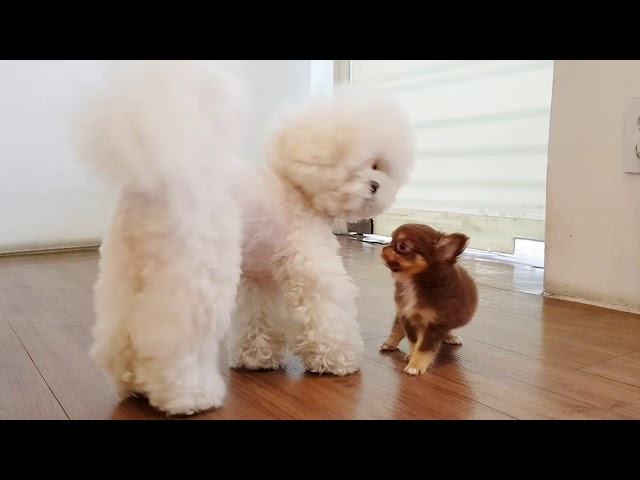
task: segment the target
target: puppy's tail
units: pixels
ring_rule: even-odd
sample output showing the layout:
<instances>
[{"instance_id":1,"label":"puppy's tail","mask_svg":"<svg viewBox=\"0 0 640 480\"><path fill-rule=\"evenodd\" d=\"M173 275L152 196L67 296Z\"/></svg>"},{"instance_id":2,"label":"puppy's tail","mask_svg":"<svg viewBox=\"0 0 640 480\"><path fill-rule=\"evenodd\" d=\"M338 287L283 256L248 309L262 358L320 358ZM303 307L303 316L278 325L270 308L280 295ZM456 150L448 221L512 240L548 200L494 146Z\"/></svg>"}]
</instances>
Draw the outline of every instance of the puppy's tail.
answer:
<instances>
[{"instance_id":1,"label":"puppy's tail","mask_svg":"<svg viewBox=\"0 0 640 480\"><path fill-rule=\"evenodd\" d=\"M113 181L144 191L152 191L159 188L207 191L215 190L221 182L226 183L230 171L229 162L233 162L241 145L241 137L249 111L249 101L246 84L224 72L216 71L208 63L197 61L129 61L116 65L107 72L105 89L87 100L72 121L73 142L78 159L97 169Z\"/></svg>"}]
</instances>

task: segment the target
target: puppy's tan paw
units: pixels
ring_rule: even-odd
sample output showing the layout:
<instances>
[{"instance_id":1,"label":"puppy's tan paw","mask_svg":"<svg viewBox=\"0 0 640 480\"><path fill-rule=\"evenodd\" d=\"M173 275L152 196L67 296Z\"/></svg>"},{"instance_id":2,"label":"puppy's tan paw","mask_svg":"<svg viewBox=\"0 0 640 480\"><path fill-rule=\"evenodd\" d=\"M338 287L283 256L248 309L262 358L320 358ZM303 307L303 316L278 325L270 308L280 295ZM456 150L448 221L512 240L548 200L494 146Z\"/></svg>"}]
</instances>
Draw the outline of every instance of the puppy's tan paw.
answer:
<instances>
[{"instance_id":1,"label":"puppy's tan paw","mask_svg":"<svg viewBox=\"0 0 640 480\"><path fill-rule=\"evenodd\" d=\"M409 363L405 368L404 371L410 375L421 375L425 373L432 362L435 355L435 351L424 352L418 351L414 351L410 358Z\"/></svg>"},{"instance_id":2,"label":"puppy's tan paw","mask_svg":"<svg viewBox=\"0 0 640 480\"><path fill-rule=\"evenodd\" d=\"M452 345L461 345L464 343L463 342L462 338L458 336L453 334L449 334L449 336L444 339L444 343Z\"/></svg>"},{"instance_id":3,"label":"puppy's tan paw","mask_svg":"<svg viewBox=\"0 0 640 480\"><path fill-rule=\"evenodd\" d=\"M404 371L410 375L414 376L417 375L421 375L425 373L426 369L425 367L424 369L419 366L414 365L410 363L407 367L405 367Z\"/></svg>"},{"instance_id":4,"label":"puppy's tan paw","mask_svg":"<svg viewBox=\"0 0 640 480\"><path fill-rule=\"evenodd\" d=\"M397 350L397 346L395 346L386 342L385 342L381 345L380 350L381 351L393 351Z\"/></svg>"}]
</instances>

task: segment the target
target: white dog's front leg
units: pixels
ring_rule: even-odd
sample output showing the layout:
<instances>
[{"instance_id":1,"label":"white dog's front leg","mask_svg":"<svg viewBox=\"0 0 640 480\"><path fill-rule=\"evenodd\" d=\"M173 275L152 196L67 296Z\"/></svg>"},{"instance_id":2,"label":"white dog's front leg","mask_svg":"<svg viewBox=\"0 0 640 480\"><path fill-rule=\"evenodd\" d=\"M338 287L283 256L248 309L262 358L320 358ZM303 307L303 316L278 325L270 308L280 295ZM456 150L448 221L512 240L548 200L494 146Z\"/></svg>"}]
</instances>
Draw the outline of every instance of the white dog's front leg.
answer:
<instances>
[{"instance_id":1,"label":"white dog's front leg","mask_svg":"<svg viewBox=\"0 0 640 480\"><path fill-rule=\"evenodd\" d=\"M361 358L363 354L363 344L356 319L357 311L355 300L357 290L345 270L340 257L334 250L323 246L313 248L308 244L298 250L299 255L294 256L286 262L285 285L290 324L287 330L288 340L293 353L300 356L306 369L311 372L345 375L359 371Z\"/></svg>"},{"instance_id":2,"label":"white dog's front leg","mask_svg":"<svg viewBox=\"0 0 640 480\"><path fill-rule=\"evenodd\" d=\"M243 278L238 292L236 309L230 332L229 347L229 367L234 368L245 368L251 370L278 369L286 356L286 345L281 325L283 312L282 301L272 285L263 284Z\"/></svg>"}]
</instances>

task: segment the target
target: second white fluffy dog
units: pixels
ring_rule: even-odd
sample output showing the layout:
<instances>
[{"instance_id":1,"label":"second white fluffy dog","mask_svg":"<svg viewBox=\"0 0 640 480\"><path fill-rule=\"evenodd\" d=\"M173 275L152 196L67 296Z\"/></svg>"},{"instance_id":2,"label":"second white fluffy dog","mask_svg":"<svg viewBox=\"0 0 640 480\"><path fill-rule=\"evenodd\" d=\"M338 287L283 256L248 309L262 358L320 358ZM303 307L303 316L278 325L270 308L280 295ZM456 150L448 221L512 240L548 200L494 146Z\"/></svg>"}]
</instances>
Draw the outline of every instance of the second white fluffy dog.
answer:
<instances>
[{"instance_id":1,"label":"second white fluffy dog","mask_svg":"<svg viewBox=\"0 0 640 480\"><path fill-rule=\"evenodd\" d=\"M272 131L267 151L267 168L252 168L237 177L234 190L243 210L244 239L242 275L236 314L231 327L230 366L251 369L272 369L279 368L288 350L299 355L307 371L347 375L359 369L363 346L356 318L356 290L344 268L332 227L335 217L351 221L374 217L390 207L397 193L407 180L414 161L413 138L408 118L398 104L389 99L343 89L330 98L311 101L283 115Z\"/></svg>"}]
</instances>

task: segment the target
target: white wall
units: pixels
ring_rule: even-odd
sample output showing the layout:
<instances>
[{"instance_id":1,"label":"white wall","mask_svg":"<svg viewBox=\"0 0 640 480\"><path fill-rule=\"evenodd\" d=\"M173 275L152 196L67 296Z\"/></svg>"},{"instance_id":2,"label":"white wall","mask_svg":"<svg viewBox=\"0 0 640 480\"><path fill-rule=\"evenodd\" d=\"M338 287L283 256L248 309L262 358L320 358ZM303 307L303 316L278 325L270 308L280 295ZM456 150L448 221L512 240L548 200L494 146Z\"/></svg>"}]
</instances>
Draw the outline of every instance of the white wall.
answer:
<instances>
[{"instance_id":1,"label":"white wall","mask_svg":"<svg viewBox=\"0 0 640 480\"><path fill-rule=\"evenodd\" d=\"M0 61L0 252L31 250L96 244L102 236L115 201L115 192L111 191L76 162L68 144L67 120L81 94L101 81L104 65L103 61L41 61ZM254 104L254 119L249 132L246 153L252 161L262 162L262 148L267 120L282 103L300 100L309 94L311 61L307 60L293 61L271 61L219 60L215 61L239 75L245 75L251 87Z\"/></svg>"},{"instance_id":2,"label":"white wall","mask_svg":"<svg viewBox=\"0 0 640 480\"><path fill-rule=\"evenodd\" d=\"M621 146L624 108L627 101L640 95L640 61L557 61L555 68L548 161L548 180L545 289L548 295L564 297L640 313L640 174L625 174L622 167Z\"/></svg>"},{"instance_id":3,"label":"white wall","mask_svg":"<svg viewBox=\"0 0 640 480\"><path fill-rule=\"evenodd\" d=\"M311 61L307 60L255 60L246 62L245 69L252 92L254 113L252 126L249 131L249 141L247 149L247 157L254 162L262 162L264 145L266 138L268 123L271 117L276 110L286 104L298 102L309 96L311 79L310 75Z\"/></svg>"},{"instance_id":4,"label":"white wall","mask_svg":"<svg viewBox=\"0 0 640 480\"><path fill-rule=\"evenodd\" d=\"M101 184L87 176L82 168L75 163L69 149L66 121L77 96L88 88L101 80L102 65L100 61L38 61L6 60L0 62L0 252L44 248L53 245L72 246L92 241L102 232L112 204L112 195Z\"/></svg>"}]
</instances>

